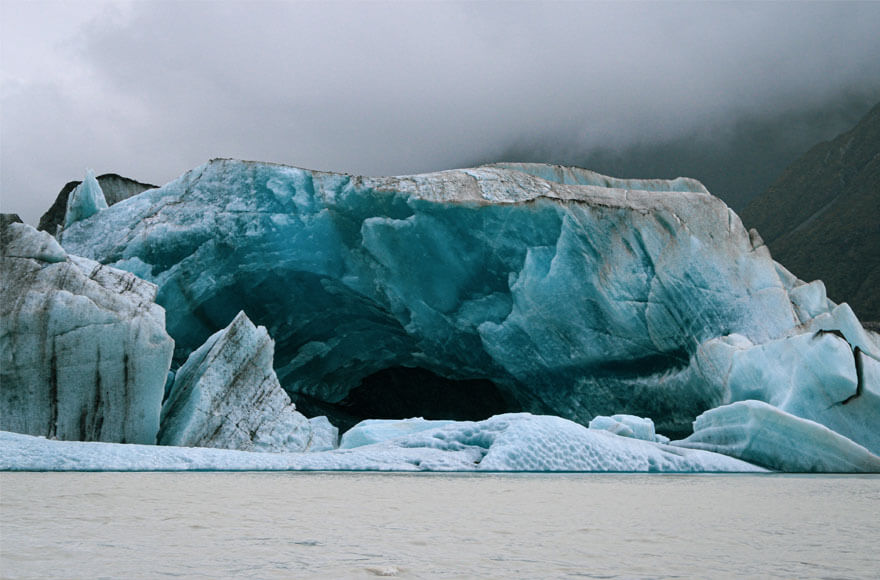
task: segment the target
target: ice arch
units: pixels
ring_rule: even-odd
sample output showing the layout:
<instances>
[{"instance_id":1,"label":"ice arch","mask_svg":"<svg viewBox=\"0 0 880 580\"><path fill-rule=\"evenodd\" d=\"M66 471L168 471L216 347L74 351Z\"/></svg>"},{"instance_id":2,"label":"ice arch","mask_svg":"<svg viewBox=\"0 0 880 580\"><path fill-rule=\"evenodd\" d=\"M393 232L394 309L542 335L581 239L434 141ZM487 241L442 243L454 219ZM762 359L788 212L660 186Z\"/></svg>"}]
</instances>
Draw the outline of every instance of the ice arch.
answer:
<instances>
[{"instance_id":1,"label":"ice arch","mask_svg":"<svg viewBox=\"0 0 880 580\"><path fill-rule=\"evenodd\" d=\"M217 159L164 186L127 199L62 231L62 243L69 250L127 270L159 285L158 301L166 310L179 361L243 309L256 324L265 325L276 342L275 366L280 380L293 399L338 407L370 377L387 369L418 368L449 380L490 380L496 394L514 409L555 414L585 423L597 414L630 413L654 418L660 433L686 433L698 413L724 402L727 392L705 376L722 370L703 368L693 362L700 343L737 332L757 344L783 336L800 323L787 292L794 282L782 274L759 239L745 231L738 217L694 180L653 181L617 180L577 169L546 166L507 165L401 177L369 178L309 171L286 166Z\"/></svg>"}]
</instances>

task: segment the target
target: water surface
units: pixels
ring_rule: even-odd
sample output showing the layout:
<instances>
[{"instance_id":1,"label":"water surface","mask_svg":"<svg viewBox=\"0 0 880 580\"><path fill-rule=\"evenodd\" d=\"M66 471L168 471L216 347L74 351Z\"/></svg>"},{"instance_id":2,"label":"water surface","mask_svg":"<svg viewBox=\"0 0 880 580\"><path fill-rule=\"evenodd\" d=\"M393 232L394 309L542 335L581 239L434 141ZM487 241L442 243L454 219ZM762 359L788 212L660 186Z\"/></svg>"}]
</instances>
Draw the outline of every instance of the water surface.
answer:
<instances>
[{"instance_id":1,"label":"water surface","mask_svg":"<svg viewBox=\"0 0 880 580\"><path fill-rule=\"evenodd\" d=\"M802 578L876 578L880 567L880 476L557 474L438 475L434 474L201 472L197 473L1 473L0 575L4 578L367 578L385 575L406 578L705 578L709 577Z\"/></svg>"}]
</instances>

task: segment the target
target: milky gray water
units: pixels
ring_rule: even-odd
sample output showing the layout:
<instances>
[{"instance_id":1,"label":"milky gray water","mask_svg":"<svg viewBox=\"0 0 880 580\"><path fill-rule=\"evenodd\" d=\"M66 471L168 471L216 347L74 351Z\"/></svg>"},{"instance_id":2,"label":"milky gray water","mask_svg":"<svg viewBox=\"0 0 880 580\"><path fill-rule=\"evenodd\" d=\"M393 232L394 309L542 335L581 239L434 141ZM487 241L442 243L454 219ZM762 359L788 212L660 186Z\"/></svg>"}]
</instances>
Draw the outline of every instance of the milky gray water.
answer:
<instances>
[{"instance_id":1,"label":"milky gray water","mask_svg":"<svg viewBox=\"0 0 880 580\"><path fill-rule=\"evenodd\" d=\"M6 473L0 474L0 573L5 578L367 578L386 575L404 578L729 578L876 578L880 572L880 477L837 476L653 475L618 474L418 475L339 473Z\"/></svg>"}]
</instances>

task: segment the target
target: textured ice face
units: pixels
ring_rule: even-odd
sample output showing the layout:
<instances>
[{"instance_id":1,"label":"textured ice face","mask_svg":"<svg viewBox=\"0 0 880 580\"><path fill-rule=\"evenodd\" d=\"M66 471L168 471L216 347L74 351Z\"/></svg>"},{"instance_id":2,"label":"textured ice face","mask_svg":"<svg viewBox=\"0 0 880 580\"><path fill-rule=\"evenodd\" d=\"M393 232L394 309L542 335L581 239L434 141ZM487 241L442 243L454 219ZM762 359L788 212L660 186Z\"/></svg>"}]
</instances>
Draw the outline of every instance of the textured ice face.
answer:
<instances>
[{"instance_id":1,"label":"textured ice face","mask_svg":"<svg viewBox=\"0 0 880 580\"><path fill-rule=\"evenodd\" d=\"M792 415L764 402L751 400L738 402L707 411L695 421L695 432L684 440L672 444L695 449L701 449L722 453L776 470L792 472L880 472L880 457L849 439L818 423Z\"/></svg>"},{"instance_id":2,"label":"textured ice face","mask_svg":"<svg viewBox=\"0 0 880 580\"><path fill-rule=\"evenodd\" d=\"M603 430L608 431L617 435L639 439L647 441L667 443L670 440L665 436L656 434L653 421L649 418L643 418L630 415L619 414L611 416L598 416L590 421L588 427L591 429Z\"/></svg>"},{"instance_id":3,"label":"textured ice face","mask_svg":"<svg viewBox=\"0 0 880 580\"><path fill-rule=\"evenodd\" d=\"M800 321L788 296L788 287L763 246L754 243L734 213L695 182L627 182L572 172L555 177L539 167L490 167L393 178L364 178L222 159L196 169L169 184L120 202L91 219L76 222L62 234L65 248L133 272L159 285L158 301L165 306L179 362L243 309L276 340L275 367L282 385L299 404L312 400L328 412L366 377L389 367L421 367L451 379L488 378L517 408L567 417L585 423L598 414L629 413L653 418L662 433L685 433L698 413L727 401L724 386L705 379L691 364L700 343L736 332L756 344L784 337Z\"/></svg>"},{"instance_id":4,"label":"textured ice face","mask_svg":"<svg viewBox=\"0 0 880 580\"><path fill-rule=\"evenodd\" d=\"M25 224L1 221L2 255L0 259L0 386L0 425L3 429L61 439L145 443L155 443L166 373L171 362L173 342L164 330L164 310L154 303L157 287L123 271L101 265L94 261L66 254L52 237Z\"/></svg>"},{"instance_id":5,"label":"textured ice face","mask_svg":"<svg viewBox=\"0 0 880 580\"><path fill-rule=\"evenodd\" d=\"M311 421L298 412L280 385L273 369L273 342L263 327L255 327L242 311L227 327L211 336L208 341L193 353L175 375L170 394L163 407L158 443L166 445L264 451L319 451L336 448L337 430L325 420ZM327 433L314 433L321 429Z\"/></svg>"},{"instance_id":6,"label":"textured ice face","mask_svg":"<svg viewBox=\"0 0 880 580\"><path fill-rule=\"evenodd\" d=\"M207 469L449 471L649 471L653 472L764 471L750 463L708 451L675 447L614 435L606 431L591 430L562 418L519 414L504 414L479 422L453 422L368 445L317 453L252 453L214 449L54 442L0 431L0 469L90 470L174 470Z\"/></svg>"},{"instance_id":7,"label":"textured ice face","mask_svg":"<svg viewBox=\"0 0 880 580\"><path fill-rule=\"evenodd\" d=\"M344 433L340 441L339 449L349 449L404 437L416 433L452 423L452 421L432 420L426 420L422 418L410 418L402 420L390 420L372 419L362 421Z\"/></svg>"}]
</instances>

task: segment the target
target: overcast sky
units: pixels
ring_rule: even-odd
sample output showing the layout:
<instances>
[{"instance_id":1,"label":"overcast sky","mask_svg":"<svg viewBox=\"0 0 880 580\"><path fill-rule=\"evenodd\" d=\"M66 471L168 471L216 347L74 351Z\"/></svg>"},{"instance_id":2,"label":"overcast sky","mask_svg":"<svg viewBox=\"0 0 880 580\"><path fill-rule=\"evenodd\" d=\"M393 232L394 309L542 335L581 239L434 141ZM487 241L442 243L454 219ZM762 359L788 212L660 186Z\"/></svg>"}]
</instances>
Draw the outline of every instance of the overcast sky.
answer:
<instances>
[{"instance_id":1,"label":"overcast sky","mask_svg":"<svg viewBox=\"0 0 880 580\"><path fill-rule=\"evenodd\" d=\"M454 167L481 159L492 159L531 142L564 150L618 147L679 137L697 129L817 106L845 92L880 93L880 2L815 4L811 3L481 3L121 2L0 0L0 206L34 224L66 181L80 179L87 167L161 185L213 157L233 157L286 163L309 168L375 175L413 173Z\"/></svg>"}]
</instances>

